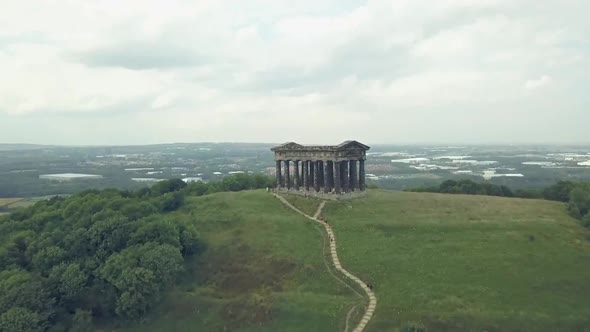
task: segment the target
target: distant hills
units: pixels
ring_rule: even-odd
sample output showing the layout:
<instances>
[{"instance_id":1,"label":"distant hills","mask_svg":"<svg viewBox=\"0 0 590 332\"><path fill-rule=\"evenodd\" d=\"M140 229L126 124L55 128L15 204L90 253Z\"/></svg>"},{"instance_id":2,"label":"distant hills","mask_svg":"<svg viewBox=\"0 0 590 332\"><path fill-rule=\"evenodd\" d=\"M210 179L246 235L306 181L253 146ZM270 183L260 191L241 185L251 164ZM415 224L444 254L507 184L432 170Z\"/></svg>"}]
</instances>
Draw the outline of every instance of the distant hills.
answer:
<instances>
[{"instance_id":1,"label":"distant hills","mask_svg":"<svg viewBox=\"0 0 590 332\"><path fill-rule=\"evenodd\" d=\"M49 145L29 144L4 144L0 143L0 151L22 150L32 150L45 148L50 147Z\"/></svg>"}]
</instances>

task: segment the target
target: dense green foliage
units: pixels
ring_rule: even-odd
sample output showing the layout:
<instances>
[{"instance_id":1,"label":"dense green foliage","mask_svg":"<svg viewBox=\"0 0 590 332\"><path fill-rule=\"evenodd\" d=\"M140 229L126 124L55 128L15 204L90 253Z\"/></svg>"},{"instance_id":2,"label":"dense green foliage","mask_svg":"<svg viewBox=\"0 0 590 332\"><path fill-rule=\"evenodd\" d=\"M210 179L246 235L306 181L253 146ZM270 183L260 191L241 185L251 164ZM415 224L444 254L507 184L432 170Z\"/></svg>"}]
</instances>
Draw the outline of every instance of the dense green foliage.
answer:
<instances>
[{"instance_id":1,"label":"dense green foliage","mask_svg":"<svg viewBox=\"0 0 590 332\"><path fill-rule=\"evenodd\" d=\"M479 183L471 180L447 180L436 186L415 188L413 189L408 189L405 191L422 192L447 193L454 194L460 194L483 195L506 197L513 197L514 195L511 189L503 185L497 185L486 182Z\"/></svg>"},{"instance_id":2,"label":"dense green foliage","mask_svg":"<svg viewBox=\"0 0 590 332\"><path fill-rule=\"evenodd\" d=\"M127 319L138 319L157 303L162 294L171 286L183 270L185 258L201 252L204 245L191 217L170 215L184 205L186 195L202 195L222 191L236 191L270 186L273 182L267 176L239 174L215 183L193 183L189 185L178 179L158 182L150 188L143 188L133 192L110 189L101 191L88 190L67 198L57 197L41 201L30 207L0 218L0 317L0 331L36 331L51 328L58 330L84 331L94 320Z\"/></svg>"},{"instance_id":3,"label":"dense green foliage","mask_svg":"<svg viewBox=\"0 0 590 332\"><path fill-rule=\"evenodd\" d=\"M185 188L185 192L190 195L198 196L220 192L237 191L255 189L272 188L275 186L275 182L274 178L261 174L250 175L248 174L239 174L223 178L221 181L204 183L205 182L192 182Z\"/></svg>"},{"instance_id":4,"label":"dense green foliage","mask_svg":"<svg viewBox=\"0 0 590 332\"><path fill-rule=\"evenodd\" d=\"M178 209L184 203L184 193L180 191L185 185L181 180L173 180L160 182L150 190L137 192L122 192L117 190L87 191L65 199L57 197L39 202L32 207L15 212L0 221L0 328L2 332L54 330L86 331L94 319L118 318L137 319L152 307L160 296L174 281L183 269L184 257L198 253L202 245L197 230L188 220L172 218L165 213Z\"/></svg>"},{"instance_id":5,"label":"dense green foliage","mask_svg":"<svg viewBox=\"0 0 590 332\"><path fill-rule=\"evenodd\" d=\"M567 208L570 215L582 221L582 223L585 227L590 228L590 183L579 183L567 181L561 181L556 184L545 189L543 193L546 199L559 201L567 203Z\"/></svg>"}]
</instances>

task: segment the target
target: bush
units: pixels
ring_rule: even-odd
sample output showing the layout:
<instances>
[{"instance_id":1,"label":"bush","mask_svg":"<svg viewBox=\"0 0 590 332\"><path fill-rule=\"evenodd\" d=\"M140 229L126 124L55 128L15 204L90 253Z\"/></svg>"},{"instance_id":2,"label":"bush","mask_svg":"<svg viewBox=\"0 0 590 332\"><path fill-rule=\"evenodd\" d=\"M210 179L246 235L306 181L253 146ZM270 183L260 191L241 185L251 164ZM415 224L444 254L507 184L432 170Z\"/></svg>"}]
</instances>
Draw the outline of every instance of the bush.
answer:
<instances>
[{"instance_id":1,"label":"bush","mask_svg":"<svg viewBox=\"0 0 590 332\"><path fill-rule=\"evenodd\" d=\"M1 315L0 316L0 332L36 332L41 330L40 325L41 320L40 315L28 309L20 307L13 307Z\"/></svg>"},{"instance_id":2,"label":"bush","mask_svg":"<svg viewBox=\"0 0 590 332\"><path fill-rule=\"evenodd\" d=\"M405 324L400 328L400 332L426 332L427 330L425 326L423 324L419 323L410 322Z\"/></svg>"},{"instance_id":3,"label":"bush","mask_svg":"<svg viewBox=\"0 0 590 332\"><path fill-rule=\"evenodd\" d=\"M513 197L514 195L511 189L503 185L496 185L489 183L479 183L469 180L461 180L457 181L453 180L446 180L438 186L409 189L406 191L423 192L433 192L440 193L459 194L482 195L509 197Z\"/></svg>"}]
</instances>

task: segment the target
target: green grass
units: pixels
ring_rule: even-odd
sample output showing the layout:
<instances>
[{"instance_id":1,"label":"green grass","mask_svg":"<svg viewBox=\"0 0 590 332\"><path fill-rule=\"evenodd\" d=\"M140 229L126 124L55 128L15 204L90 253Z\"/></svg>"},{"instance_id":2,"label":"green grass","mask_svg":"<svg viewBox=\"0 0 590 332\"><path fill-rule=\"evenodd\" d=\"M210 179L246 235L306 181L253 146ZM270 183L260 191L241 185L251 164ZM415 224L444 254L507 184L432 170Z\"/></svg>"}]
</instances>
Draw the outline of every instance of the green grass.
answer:
<instances>
[{"instance_id":1,"label":"green grass","mask_svg":"<svg viewBox=\"0 0 590 332\"><path fill-rule=\"evenodd\" d=\"M566 215L563 204L553 202L480 196L445 195L437 194L370 191L368 196L357 200L327 203L324 213L331 221L339 243L339 254L343 265L353 273L374 284L378 302L376 313L367 331L396 331L403 323L414 322L426 326L429 331L590 331L590 233Z\"/></svg>"},{"instance_id":2,"label":"green grass","mask_svg":"<svg viewBox=\"0 0 590 332\"><path fill-rule=\"evenodd\" d=\"M367 196L356 200L327 203L324 214L333 226L338 242L340 260L349 271L374 285L378 301L377 310L366 331L398 331L402 325L426 326L428 331L590 331L590 263L590 233L567 215L562 204L553 202L492 197L393 192L370 190ZM146 332L183 331L343 331L345 314L359 300L349 289L334 281L326 268L321 251L322 239L315 225L283 205L264 190L188 197L186 206L173 214L179 218L191 218L209 246L204 254L190 262L186 275L143 323L119 327L107 326L104 331ZM308 214L314 214L320 201L289 195L288 200ZM358 309L351 324L356 324L363 313Z\"/></svg>"},{"instance_id":3,"label":"green grass","mask_svg":"<svg viewBox=\"0 0 590 332\"><path fill-rule=\"evenodd\" d=\"M294 206L308 215L313 216L317 210L321 202L321 200L311 197L304 197L299 195L293 194L283 194L282 196L289 202Z\"/></svg>"},{"instance_id":4,"label":"green grass","mask_svg":"<svg viewBox=\"0 0 590 332\"><path fill-rule=\"evenodd\" d=\"M237 193L222 193L206 196L188 198L187 205L174 214L179 218L189 218L194 221L208 247L203 255L191 262L188 274L142 324L116 327L108 326L103 330L154 332L175 331L330 331L343 330L346 313L358 300L349 289L338 283L330 276L323 260L321 236L312 222L290 210L277 199L264 191L250 191Z\"/></svg>"}]
</instances>

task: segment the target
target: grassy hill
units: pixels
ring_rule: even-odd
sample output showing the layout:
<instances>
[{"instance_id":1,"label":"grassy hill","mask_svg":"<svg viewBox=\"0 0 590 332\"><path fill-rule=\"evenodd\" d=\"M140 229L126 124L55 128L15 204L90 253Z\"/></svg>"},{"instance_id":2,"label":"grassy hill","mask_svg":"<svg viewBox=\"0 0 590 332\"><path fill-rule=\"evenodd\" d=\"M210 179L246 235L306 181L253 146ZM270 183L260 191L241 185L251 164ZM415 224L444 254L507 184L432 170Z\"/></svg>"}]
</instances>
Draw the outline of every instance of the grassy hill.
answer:
<instances>
[{"instance_id":1,"label":"grassy hill","mask_svg":"<svg viewBox=\"0 0 590 332\"><path fill-rule=\"evenodd\" d=\"M354 273L374 283L379 302L375 316L368 327L367 331L393 331L402 324L412 322L425 326L431 331L590 331L590 307L587 302L590 288L590 233L565 214L563 205L556 202L476 196L370 191L368 197L346 202L327 204L324 215L332 225L340 244L339 253L342 261Z\"/></svg>"},{"instance_id":2,"label":"grassy hill","mask_svg":"<svg viewBox=\"0 0 590 332\"><path fill-rule=\"evenodd\" d=\"M340 331L344 329L347 311L360 300L347 288L333 279L327 269L322 252L323 243L320 234L312 222L295 213L265 191L248 191L236 193L222 193L199 197L189 197L187 205L177 212L179 218L192 218L209 246L205 254L194 261L194 268L189 275L152 315L143 324L117 328L117 331L165 332L177 331ZM114 330L111 325L103 330Z\"/></svg>"},{"instance_id":3,"label":"grassy hill","mask_svg":"<svg viewBox=\"0 0 590 332\"><path fill-rule=\"evenodd\" d=\"M363 198L351 201L327 203L324 214L337 234L341 263L354 274L374 284L378 302L376 313L366 331L397 331L404 325L426 326L429 331L586 331L590 325L590 281L590 233L565 214L563 205L553 202L490 197L375 191ZM116 331L343 331L347 312L359 300L351 291L333 279L325 265L320 234L315 225L286 207L265 191L249 191L188 198L188 204L175 214L183 218L191 218L209 245L206 253L195 261L191 272L143 324L117 328ZM308 213L312 213L318 204L314 199L288 198Z\"/></svg>"}]
</instances>

